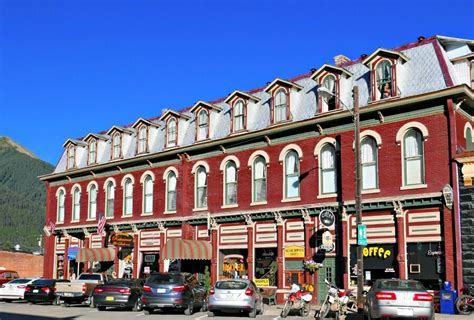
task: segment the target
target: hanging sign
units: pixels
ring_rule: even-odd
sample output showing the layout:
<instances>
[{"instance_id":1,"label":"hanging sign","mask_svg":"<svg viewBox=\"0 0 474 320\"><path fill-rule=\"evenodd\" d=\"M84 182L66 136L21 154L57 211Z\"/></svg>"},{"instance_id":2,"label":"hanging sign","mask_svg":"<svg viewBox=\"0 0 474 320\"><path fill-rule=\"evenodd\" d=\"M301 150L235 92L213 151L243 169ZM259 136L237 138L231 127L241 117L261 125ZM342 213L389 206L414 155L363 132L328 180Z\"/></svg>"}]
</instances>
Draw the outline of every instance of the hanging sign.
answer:
<instances>
[{"instance_id":1,"label":"hanging sign","mask_svg":"<svg viewBox=\"0 0 474 320\"><path fill-rule=\"evenodd\" d=\"M453 201L453 191L452 187L448 184L446 184L443 188L442 192L446 206L450 209L452 209Z\"/></svg>"},{"instance_id":2,"label":"hanging sign","mask_svg":"<svg viewBox=\"0 0 474 320\"><path fill-rule=\"evenodd\" d=\"M333 240L333 237L330 231L325 231L322 235L322 245L319 247L323 250L327 252L333 251L335 247Z\"/></svg>"},{"instance_id":3,"label":"hanging sign","mask_svg":"<svg viewBox=\"0 0 474 320\"><path fill-rule=\"evenodd\" d=\"M115 233L110 236L110 244L111 244L118 247L133 247L134 245L134 236L127 233Z\"/></svg>"},{"instance_id":4,"label":"hanging sign","mask_svg":"<svg viewBox=\"0 0 474 320\"><path fill-rule=\"evenodd\" d=\"M319 220L321 225L327 228L329 228L333 226L335 222L335 216L334 214L331 210L325 209L321 211L319 215Z\"/></svg>"}]
</instances>

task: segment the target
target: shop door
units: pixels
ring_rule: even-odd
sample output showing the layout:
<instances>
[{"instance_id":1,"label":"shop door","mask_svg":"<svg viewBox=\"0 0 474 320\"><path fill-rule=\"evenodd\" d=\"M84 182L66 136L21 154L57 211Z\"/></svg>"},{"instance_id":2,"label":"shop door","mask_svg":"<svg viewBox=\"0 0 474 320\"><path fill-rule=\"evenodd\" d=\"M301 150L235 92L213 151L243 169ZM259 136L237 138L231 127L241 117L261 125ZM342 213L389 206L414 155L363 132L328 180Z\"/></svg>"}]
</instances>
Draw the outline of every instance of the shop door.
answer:
<instances>
[{"instance_id":1,"label":"shop door","mask_svg":"<svg viewBox=\"0 0 474 320\"><path fill-rule=\"evenodd\" d=\"M336 265L335 258L326 258L323 263L323 266L319 269L318 274L317 292L318 296L318 304L322 304L323 301L326 296L328 289L324 279L328 279L331 283L335 283L336 273Z\"/></svg>"}]
</instances>

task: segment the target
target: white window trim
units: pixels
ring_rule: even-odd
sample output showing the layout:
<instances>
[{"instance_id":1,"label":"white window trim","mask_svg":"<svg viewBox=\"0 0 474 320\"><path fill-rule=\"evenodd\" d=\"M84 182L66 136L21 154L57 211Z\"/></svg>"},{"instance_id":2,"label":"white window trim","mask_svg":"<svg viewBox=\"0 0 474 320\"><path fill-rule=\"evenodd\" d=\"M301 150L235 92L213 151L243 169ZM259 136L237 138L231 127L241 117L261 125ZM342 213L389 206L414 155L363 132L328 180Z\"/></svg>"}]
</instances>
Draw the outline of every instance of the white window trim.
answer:
<instances>
[{"instance_id":1,"label":"white window trim","mask_svg":"<svg viewBox=\"0 0 474 320\"><path fill-rule=\"evenodd\" d=\"M280 154L279 161L282 166L283 173L282 178L282 187L283 185L282 194L282 198L281 202L286 202L301 201L301 183L299 183L298 190L298 197L287 197L287 193L286 164L286 158L287 154L291 151L295 151L297 155L299 162L298 166L299 170L298 175L298 180L301 175L301 168L302 156L303 154L301 149L296 145L292 144L285 147ZM294 146L297 148L289 148L289 146ZM285 151L285 153L282 152Z\"/></svg>"},{"instance_id":2,"label":"white window trim","mask_svg":"<svg viewBox=\"0 0 474 320\"><path fill-rule=\"evenodd\" d=\"M146 170L142 175L140 179L140 183L142 188L142 211L141 216L148 216L153 215L154 211L154 194L155 190L154 186L155 182L155 177L152 171ZM151 177L152 185L152 211L150 212L145 212L145 178L149 176Z\"/></svg>"},{"instance_id":3,"label":"white window trim","mask_svg":"<svg viewBox=\"0 0 474 320\"><path fill-rule=\"evenodd\" d=\"M414 122L409 122L405 124L397 131L396 138L396 142L399 146L401 144L405 135L405 134L409 129L414 128L418 129L421 133L424 141L428 140L429 134L427 127L423 124L419 122L413 121Z\"/></svg>"},{"instance_id":4,"label":"white window trim","mask_svg":"<svg viewBox=\"0 0 474 320\"><path fill-rule=\"evenodd\" d=\"M177 181L179 176L178 171L175 167L169 167L164 171L163 175L163 179L165 186L165 208L163 213L166 214L174 214L178 211L177 210L169 211L168 208L168 176L172 171L175 175Z\"/></svg>"},{"instance_id":5,"label":"white window trim","mask_svg":"<svg viewBox=\"0 0 474 320\"><path fill-rule=\"evenodd\" d=\"M56 224L64 224L65 222L65 216L66 210L65 206L66 190L64 187L61 187L57 189L56 194L56 201L57 205L56 216ZM59 221L59 197L61 190L63 193L64 201L63 208L64 212L63 213L63 221Z\"/></svg>"},{"instance_id":6,"label":"white window trim","mask_svg":"<svg viewBox=\"0 0 474 320\"><path fill-rule=\"evenodd\" d=\"M362 142L366 137L374 139L376 145L374 150L375 154L376 162L375 160L376 174L376 188L368 189L364 189L363 186L363 169L362 171L363 166L362 159L361 161L360 166L361 164L361 192L364 193L375 193L380 192L379 187L380 187L379 170L379 159L378 148L379 150L381 144L381 140L380 135L379 135L374 131L370 130L366 130L364 135L360 137L360 147L362 147ZM360 150L360 157L362 158L362 150Z\"/></svg>"},{"instance_id":7,"label":"white window trim","mask_svg":"<svg viewBox=\"0 0 474 320\"><path fill-rule=\"evenodd\" d=\"M133 194L135 182L134 177L130 174L128 174L124 176L121 181L122 193L122 216L120 217L132 217L133 215ZM128 178L132 179L131 180L132 196L132 212L131 214L127 214L125 213L126 205L125 207L126 195L125 183L127 179Z\"/></svg>"},{"instance_id":8,"label":"white window trim","mask_svg":"<svg viewBox=\"0 0 474 320\"><path fill-rule=\"evenodd\" d=\"M474 138L474 134L472 125L468 122L466 122L464 126L463 135L465 139L466 137L466 132L468 128L471 130L471 134L472 134Z\"/></svg>"},{"instance_id":9,"label":"white window trim","mask_svg":"<svg viewBox=\"0 0 474 320\"><path fill-rule=\"evenodd\" d=\"M409 122L401 127L398 131L396 137L397 144L400 146L401 172L401 185L400 190L407 190L425 188L427 187L426 180L426 149L425 143L427 139L428 135L428 131L426 127L422 124L418 122ZM423 156L423 179L424 183L417 184L411 185L406 185L405 176L405 163L404 142L404 138L406 134L410 129L417 129L421 132L422 136L422 142ZM401 135L401 141L399 139Z\"/></svg>"},{"instance_id":10,"label":"white window trim","mask_svg":"<svg viewBox=\"0 0 474 320\"><path fill-rule=\"evenodd\" d=\"M257 156L263 156L266 162L266 168L269 168L268 155L266 152L262 151L259 150L254 152L249 159L249 162L251 158L253 161L250 166L251 174L251 201L250 205L253 206L267 204L268 202L268 170L266 170L266 200L264 201L254 201L255 190L254 171L254 164L256 160Z\"/></svg>"},{"instance_id":11,"label":"white window trim","mask_svg":"<svg viewBox=\"0 0 474 320\"><path fill-rule=\"evenodd\" d=\"M193 212L198 211L203 211L208 210L208 205L209 197L208 199L209 191L209 167L206 162L202 161L199 161L193 166L192 173L194 176L194 207L192 210ZM206 187L206 191L207 202L206 200L207 206L205 207L197 207L197 199L198 193L197 184L198 180L197 169L201 166L203 166L205 170L206 174L206 182L207 180Z\"/></svg>"},{"instance_id":12,"label":"white window trim","mask_svg":"<svg viewBox=\"0 0 474 320\"><path fill-rule=\"evenodd\" d=\"M322 139L321 139L317 144L314 149L314 155L317 159L318 163L318 194L317 199L331 198L337 196L337 192L335 193L327 193L329 194L322 193L322 177L321 172L322 174L322 169L320 166L320 153L322 149L326 144L330 144L334 146L335 151L336 155L334 156L337 156L338 146L337 141L333 138L327 137ZM341 174L337 171L337 166L336 168L336 173L337 175ZM337 178L336 176L336 181L337 181L338 176ZM337 183L336 182L336 187L337 187Z\"/></svg>"},{"instance_id":13,"label":"white window trim","mask_svg":"<svg viewBox=\"0 0 474 320\"><path fill-rule=\"evenodd\" d=\"M81 211L80 202L82 194L82 189L80 185L75 183L71 189L71 195L72 199L71 203L72 207L71 216L71 223L75 223L80 221L80 213ZM74 192L76 189L77 187L79 190L79 204L78 217L79 218L75 219L74 214L74 209L75 203Z\"/></svg>"},{"instance_id":14,"label":"white window trim","mask_svg":"<svg viewBox=\"0 0 474 320\"><path fill-rule=\"evenodd\" d=\"M178 119L177 119L174 117L170 117L166 122L166 144L166 148L170 148L177 147L178 145ZM169 138L169 125L173 120L175 123L175 139L174 143L171 144Z\"/></svg>"},{"instance_id":15,"label":"white window trim","mask_svg":"<svg viewBox=\"0 0 474 320\"><path fill-rule=\"evenodd\" d=\"M97 219L97 215L98 201L97 203L98 195L98 190L99 190L97 182L93 181L92 181L88 184L87 189L88 197L87 208L88 214L87 212L87 217L86 221L96 221ZM91 200L91 196L90 191L93 185L96 189L96 217L92 218L91 217L90 206Z\"/></svg>"},{"instance_id":16,"label":"white window trim","mask_svg":"<svg viewBox=\"0 0 474 320\"><path fill-rule=\"evenodd\" d=\"M268 168L270 163L270 158L268 154L265 151L261 150L257 150L250 155L248 162L248 167L252 169L252 167L256 157L261 156L263 156L266 162Z\"/></svg>"},{"instance_id":17,"label":"white window trim","mask_svg":"<svg viewBox=\"0 0 474 320\"><path fill-rule=\"evenodd\" d=\"M116 183L115 179L110 177L111 178L107 178L103 186L105 198L104 201L104 213L107 219L113 219L115 214L115 208L116 192L117 188L116 187ZM108 200L107 195L108 197L107 190L107 186L110 182L112 183L114 192L114 209L111 216L107 216L107 202Z\"/></svg>"},{"instance_id":18,"label":"white window trim","mask_svg":"<svg viewBox=\"0 0 474 320\"><path fill-rule=\"evenodd\" d=\"M238 198L237 196L237 200L235 204L226 204L226 172L225 170L228 163L232 161L235 165L236 169L236 186L237 184L236 192L238 196L238 174L240 163L237 158L238 157L232 156L228 156L223 160L227 159L228 160L224 162L221 162L220 169L223 179L222 198L223 202L221 208L233 208L238 207Z\"/></svg>"}]
</instances>

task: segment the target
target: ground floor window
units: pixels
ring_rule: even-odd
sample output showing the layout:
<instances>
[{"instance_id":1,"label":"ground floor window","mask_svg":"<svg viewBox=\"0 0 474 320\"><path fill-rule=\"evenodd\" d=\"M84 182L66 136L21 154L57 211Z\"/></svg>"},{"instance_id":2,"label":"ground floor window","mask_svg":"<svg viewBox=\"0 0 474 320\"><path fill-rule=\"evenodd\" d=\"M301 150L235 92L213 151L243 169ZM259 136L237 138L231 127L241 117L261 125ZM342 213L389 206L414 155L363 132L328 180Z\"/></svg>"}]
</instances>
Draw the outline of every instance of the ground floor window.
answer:
<instances>
[{"instance_id":1,"label":"ground floor window","mask_svg":"<svg viewBox=\"0 0 474 320\"><path fill-rule=\"evenodd\" d=\"M363 247L364 275L364 284L370 286L378 279L384 279L397 278L399 274L398 269L398 264L396 258L397 254L397 249L396 244L370 244L370 245ZM357 246L353 244L350 248L350 275L351 279L350 283L352 287L357 285Z\"/></svg>"},{"instance_id":2,"label":"ground floor window","mask_svg":"<svg viewBox=\"0 0 474 320\"><path fill-rule=\"evenodd\" d=\"M153 272L158 272L159 270L159 253L158 251L154 252L153 251L149 252L141 252L142 260L139 277L142 278L146 278L147 276Z\"/></svg>"},{"instance_id":3,"label":"ground floor window","mask_svg":"<svg viewBox=\"0 0 474 320\"><path fill-rule=\"evenodd\" d=\"M219 252L220 270L219 278L223 279L230 278L248 278L248 264L247 266L248 249L228 249L226 250L222 250Z\"/></svg>"},{"instance_id":4,"label":"ground floor window","mask_svg":"<svg viewBox=\"0 0 474 320\"><path fill-rule=\"evenodd\" d=\"M428 242L424 243L419 242L415 243L407 243L408 278L418 280L423 283L426 288L432 290L440 290L442 282L445 278L444 261L444 251L440 242Z\"/></svg>"},{"instance_id":5,"label":"ground floor window","mask_svg":"<svg viewBox=\"0 0 474 320\"><path fill-rule=\"evenodd\" d=\"M64 274L65 268L64 270L65 265L64 254L58 254L56 257L57 264L56 267L56 274L57 279L64 279Z\"/></svg>"},{"instance_id":6,"label":"ground floor window","mask_svg":"<svg viewBox=\"0 0 474 320\"><path fill-rule=\"evenodd\" d=\"M277 286L277 252L277 248L255 248L255 282L260 286Z\"/></svg>"},{"instance_id":7,"label":"ground floor window","mask_svg":"<svg viewBox=\"0 0 474 320\"><path fill-rule=\"evenodd\" d=\"M118 255L119 259L119 268L118 277L121 278L132 278L133 276L133 262L134 250L133 248L125 247L121 247Z\"/></svg>"}]
</instances>

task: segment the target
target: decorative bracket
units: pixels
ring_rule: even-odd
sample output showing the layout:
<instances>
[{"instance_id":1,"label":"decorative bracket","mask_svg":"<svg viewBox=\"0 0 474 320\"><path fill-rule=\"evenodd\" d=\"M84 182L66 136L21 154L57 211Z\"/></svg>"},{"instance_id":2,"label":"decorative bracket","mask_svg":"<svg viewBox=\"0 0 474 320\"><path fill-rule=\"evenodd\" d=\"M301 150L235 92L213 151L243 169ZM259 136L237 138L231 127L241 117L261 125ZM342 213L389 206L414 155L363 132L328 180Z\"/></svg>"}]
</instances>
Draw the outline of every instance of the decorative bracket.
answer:
<instances>
[{"instance_id":1,"label":"decorative bracket","mask_svg":"<svg viewBox=\"0 0 474 320\"><path fill-rule=\"evenodd\" d=\"M264 136L265 141L269 147L271 144L271 140L268 136Z\"/></svg>"},{"instance_id":2,"label":"decorative bracket","mask_svg":"<svg viewBox=\"0 0 474 320\"><path fill-rule=\"evenodd\" d=\"M90 233L86 227L81 228L83 229L83 232L86 237L89 237L90 235Z\"/></svg>"},{"instance_id":3,"label":"decorative bracket","mask_svg":"<svg viewBox=\"0 0 474 320\"><path fill-rule=\"evenodd\" d=\"M222 153L225 154L226 154L226 149L223 147L225 146L219 145L219 147Z\"/></svg>"},{"instance_id":4,"label":"decorative bracket","mask_svg":"<svg viewBox=\"0 0 474 320\"><path fill-rule=\"evenodd\" d=\"M304 224L314 224L314 221L312 221L308 210L307 209L303 209L301 210L302 214L302 217L304 221Z\"/></svg>"},{"instance_id":5,"label":"decorative bracket","mask_svg":"<svg viewBox=\"0 0 474 320\"><path fill-rule=\"evenodd\" d=\"M348 221L348 216L346 207L343 206L342 209L341 217L342 221Z\"/></svg>"},{"instance_id":6,"label":"decorative bracket","mask_svg":"<svg viewBox=\"0 0 474 320\"><path fill-rule=\"evenodd\" d=\"M392 201L394 208L396 218L404 218L408 210L403 210L403 207L400 201Z\"/></svg>"},{"instance_id":7,"label":"decorative bracket","mask_svg":"<svg viewBox=\"0 0 474 320\"><path fill-rule=\"evenodd\" d=\"M248 214L244 215L244 216L247 227L252 227L256 224L255 223L252 219L251 215L249 214Z\"/></svg>"},{"instance_id":8,"label":"decorative bracket","mask_svg":"<svg viewBox=\"0 0 474 320\"><path fill-rule=\"evenodd\" d=\"M157 222L158 229L159 229L161 233L165 233L166 232L166 228L164 222L160 221Z\"/></svg>"},{"instance_id":9,"label":"decorative bracket","mask_svg":"<svg viewBox=\"0 0 474 320\"><path fill-rule=\"evenodd\" d=\"M134 223L132 223L131 226L132 230L134 234L138 234L139 232L139 231L136 224Z\"/></svg>"},{"instance_id":10,"label":"decorative bracket","mask_svg":"<svg viewBox=\"0 0 474 320\"><path fill-rule=\"evenodd\" d=\"M379 111L377 113L378 119L380 123L384 123L384 118L383 114Z\"/></svg>"},{"instance_id":11,"label":"decorative bracket","mask_svg":"<svg viewBox=\"0 0 474 320\"><path fill-rule=\"evenodd\" d=\"M316 126L316 131L321 135L325 134L324 133L323 129L318 123Z\"/></svg>"},{"instance_id":12,"label":"decorative bracket","mask_svg":"<svg viewBox=\"0 0 474 320\"><path fill-rule=\"evenodd\" d=\"M211 229L215 230L218 229L218 224L215 218L210 217L209 220L209 224L210 222Z\"/></svg>"},{"instance_id":13,"label":"decorative bracket","mask_svg":"<svg viewBox=\"0 0 474 320\"><path fill-rule=\"evenodd\" d=\"M120 231L119 227L117 226L119 225L113 225L113 229L115 233L119 233Z\"/></svg>"},{"instance_id":14,"label":"decorative bracket","mask_svg":"<svg viewBox=\"0 0 474 320\"><path fill-rule=\"evenodd\" d=\"M283 225L283 220L282 216L280 212L274 211L276 212L273 212L275 220L276 220L278 226L279 225Z\"/></svg>"}]
</instances>

